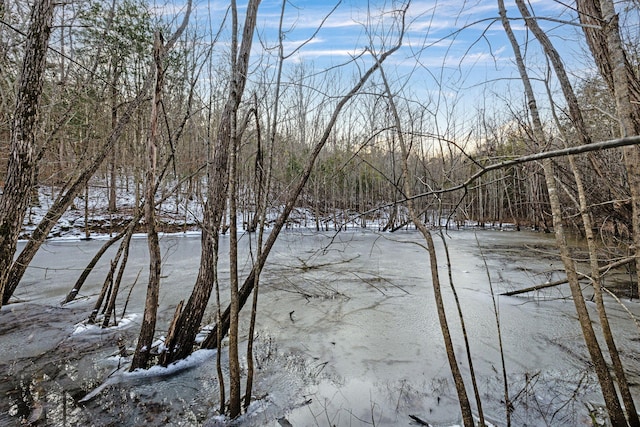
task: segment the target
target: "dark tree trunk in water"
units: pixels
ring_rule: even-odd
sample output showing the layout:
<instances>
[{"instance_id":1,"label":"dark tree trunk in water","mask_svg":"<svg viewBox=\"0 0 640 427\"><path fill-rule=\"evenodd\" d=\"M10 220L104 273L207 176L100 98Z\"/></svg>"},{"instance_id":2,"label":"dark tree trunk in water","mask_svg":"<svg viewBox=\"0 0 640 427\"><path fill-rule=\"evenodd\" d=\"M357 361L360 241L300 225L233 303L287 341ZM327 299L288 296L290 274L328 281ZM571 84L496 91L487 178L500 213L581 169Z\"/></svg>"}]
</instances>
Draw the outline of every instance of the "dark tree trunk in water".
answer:
<instances>
[{"instance_id":1,"label":"dark tree trunk in water","mask_svg":"<svg viewBox=\"0 0 640 427\"><path fill-rule=\"evenodd\" d=\"M217 131L213 158L208 169L209 177L208 196L204 211L202 237L202 252L200 266L194 289L184 308L175 322L175 338L166 343L167 351L163 353L160 363L165 366L190 354L217 277L217 258L219 239L223 217L226 211L228 175L227 170L231 137L231 118L239 106L246 82L248 72L249 58L260 0L252 0L248 3L241 45L234 69L234 83L223 111Z\"/></svg>"},{"instance_id":2,"label":"dark tree trunk in water","mask_svg":"<svg viewBox=\"0 0 640 427\"><path fill-rule=\"evenodd\" d=\"M53 15L53 2L49 0L40 0L35 2L31 16L15 109L11 126L10 149L5 186L0 199L0 295L4 295L19 235L29 202L36 168L35 134L38 123L39 106L43 88L43 79L46 63L46 58ZM9 299L0 300L0 307Z\"/></svg>"},{"instance_id":3,"label":"dark tree trunk in water","mask_svg":"<svg viewBox=\"0 0 640 427\"><path fill-rule=\"evenodd\" d=\"M148 163L146 176L145 203L144 207L149 253L149 275L145 305L141 329L136 349L130 369L146 368L151 352L151 348L155 331L159 294L161 267L161 256L155 217L155 187L157 164L158 136L158 117L162 102L163 76L164 42L160 33L156 31L154 45L154 57L156 68L156 81L151 113L150 133L147 146L148 152Z\"/></svg>"}]
</instances>

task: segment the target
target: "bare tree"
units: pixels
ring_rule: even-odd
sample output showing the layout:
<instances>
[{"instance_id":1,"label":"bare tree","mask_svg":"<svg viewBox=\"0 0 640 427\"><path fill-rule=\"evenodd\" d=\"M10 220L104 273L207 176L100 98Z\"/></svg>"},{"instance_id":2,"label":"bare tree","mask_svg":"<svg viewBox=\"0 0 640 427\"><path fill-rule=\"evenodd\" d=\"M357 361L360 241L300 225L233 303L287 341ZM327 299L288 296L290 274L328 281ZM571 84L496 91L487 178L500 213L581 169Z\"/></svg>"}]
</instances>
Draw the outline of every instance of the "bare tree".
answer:
<instances>
[{"instance_id":1,"label":"bare tree","mask_svg":"<svg viewBox=\"0 0 640 427\"><path fill-rule=\"evenodd\" d=\"M620 125L620 133L622 137L626 137L640 134L640 83L628 58L621 40L619 24L619 18L612 0L579 0L577 4L580 18L586 38L600 73L614 97ZM636 282L640 290L640 146L624 148L624 158L628 184L631 196L633 239L636 259Z\"/></svg>"},{"instance_id":2,"label":"bare tree","mask_svg":"<svg viewBox=\"0 0 640 427\"><path fill-rule=\"evenodd\" d=\"M208 174L209 184L203 222L201 263L194 290L176 322L176 332L173 338L166 343L167 351L161 356L161 364L166 365L187 356L191 353L194 340L199 328L214 285L217 280L217 257L219 246L219 235L221 231L222 219L226 212L226 206L228 183L228 165L231 136L231 122L238 109L246 83L248 72L249 58L260 0L251 0L247 8L242 40L237 57L233 58L232 82L224 109L222 113L215 138L213 157L209 164Z\"/></svg>"},{"instance_id":3,"label":"bare tree","mask_svg":"<svg viewBox=\"0 0 640 427\"><path fill-rule=\"evenodd\" d=\"M572 295L587 348L594 364L611 421L614 426L625 426L626 422L613 382L595 335L580 286L575 266L567 245L562 218L562 208L560 202L553 165L550 159L544 159L543 166L553 217L554 231L561 258L568 278ZM514 52L521 79L525 87L525 92L531 117L534 124L533 133L534 139L540 147L544 147L546 138L539 115L535 98L519 47L511 29L503 4L499 0L503 26L509 38ZM539 27L522 0L516 0L519 10L526 23L543 47L548 56L557 55L546 36ZM575 104L569 108L578 108Z\"/></svg>"},{"instance_id":4,"label":"bare tree","mask_svg":"<svg viewBox=\"0 0 640 427\"><path fill-rule=\"evenodd\" d=\"M437 256L434 242L431 233L415 208L414 201L411 197L413 190L408 161L410 156L409 146L405 140L403 127L390 85L381 66L380 71L384 85L386 95L392 115L396 133L400 147L402 159L402 170L404 189L404 193L407 198L407 206L411 220L425 240L429 257L432 283L438 316L447 356L457 393L463 421L465 427L474 427L475 423L465 385L456 356L446 315L446 311L442 295L438 267ZM481 417L481 425L485 425L481 407L479 406Z\"/></svg>"},{"instance_id":5,"label":"bare tree","mask_svg":"<svg viewBox=\"0 0 640 427\"><path fill-rule=\"evenodd\" d=\"M296 202L308 181L318 157L329 140L339 115L349 101L359 93L369 79L386 59L399 49L405 30L403 26L399 31L397 44L380 54L376 62L369 67L360 77L356 84L338 101L324 127L319 138L310 151L297 181L292 186L284 198L284 206L273 224L272 229L261 251L261 255L257 257L256 261L239 291L239 302L242 309L252 292L257 273L263 269L268 258L269 254L295 206ZM222 320L211 332L202 344L203 348L216 348L219 337L226 335L229 329L230 310L228 306L222 315ZM406 3L401 9L397 10L398 19L403 21L408 6Z\"/></svg>"},{"instance_id":6,"label":"bare tree","mask_svg":"<svg viewBox=\"0 0 640 427\"><path fill-rule=\"evenodd\" d=\"M155 88L151 108L150 127L147 145L148 153L148 162L145 185L145 221L150 260L148 285L143 318L141 329L131 367L132 371L139 368L145 368L149 360L156 323L159 294L161 266L161 255L156 226L155 205L155 187L157 170L158 132L158 121L159 111L161 107L164 77L163 60L165 55L163 38L160 32L156 32L154 43L154 62L156 70Z\"/></svg>"},{"instance_id":7,"label":"bare tree","mask_svg":"<svg viewBox=\"0 0 640 427\"><path fill-rule=\"evenodd\" d=\"M85 189L89 181L105 160L123 133L126 127L131 120L135 111L147 100L147 93L153 82L154 71L152 67L145 78L141 89L136 96L127 106L118 120L117 126L113 128L105 140L87 166L81 170L64 185L64 191L60 193L52 204L43 218L32 233L29 240L15 261L11 265L3 295L4 305L10 299L18 286L28 266L54 226L67 209L73 202L77 194ZM170 51L186 28L191 11L192 0L189 0L186 6L185 14L180 25L165 44L165 50Z\"/></svg>"},{"instance_id":8,"label":"bare tree","mask_svg":"<svg viewBox=\"0 0 640 427\"><path fill-rule=\"evenodd\" d=\"M0 199L0 295L4 294L9 277L9 272L16 249L18 238L29 202L36 164L35 133L38 122L39 106L43 88L43 79L53 16L54 3L50 0L40 0L35 2L31 15L16 104L11 128L10 155L4 189ZM3 299L0 303L0 307L7 301Z\"/></svg>"}]
</instances>

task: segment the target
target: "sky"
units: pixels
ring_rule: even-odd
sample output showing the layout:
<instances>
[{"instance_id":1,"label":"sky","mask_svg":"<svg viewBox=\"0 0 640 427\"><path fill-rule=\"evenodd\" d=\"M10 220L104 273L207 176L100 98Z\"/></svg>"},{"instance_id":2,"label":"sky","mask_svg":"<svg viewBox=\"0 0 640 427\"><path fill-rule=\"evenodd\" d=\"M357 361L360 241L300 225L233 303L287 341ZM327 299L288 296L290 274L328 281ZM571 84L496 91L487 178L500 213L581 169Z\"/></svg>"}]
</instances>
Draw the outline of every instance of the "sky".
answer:
<instances>
[{"instance_id":1,"label":"sky","mask_svg":"<svg viewBox=\"0 0 640 427\"><path fill-rule=\"evenodd\" d=\"M404 55L399 55L398 62L406 58L409 63L419 60L426 67L453 67L484 63L491 64L510 59L510 49L505 53L506 43L500 23L495 21L498 16L496 0L481 0L460 2L430 1L412 1L407 11ZM326 16L326 21L313 42L301 49L299 56L307 60L337 62L359 51L370 42L365 32L368 24L377 34L389 29L391 20L389 11L397 7L389 2L371 2L351 0L343 0L331 15L327 16L337 3L333 1L292 0L285 9L285 27L288 31L286 42L291 47L296 46L317 29ZM263 0L260 9L259 27L265 32L276 31L281 7L281 1ZM537 16L566 20L575 20L574 16L568 15L566 7L552 0L540 0L531 2ZM519 16L514 3L507 1L507 13L511 16ZM511 23L517 33L525 28L520 19ZM557 32L559 25L542 22L542 26Z\"/></svg>"},{"instance_id":2,"label":"sky","mask_svg":"<svg viewBox=\"0 0 640 427\"><path fill-rule=\"evenodd\" d=\"M394 72L399 85L404 84L409 92L422 99L440 99L446 97L466 114L478 109L495 107L495 103L484 105L485 100L494 96L513 99L521 96L522 88L514 62L511 48L498 17L497 0L448 1L418 0L410 3L405 21L406 29L402 49L391 57L384 66ZM332 1L313 1L293 0L292 4L288 4L285 12L287 33L286 40L290 50L297 46L318 28L325 16L326 21L312 42L304 46L296 56L299 61L311 62L317 67L328 66L346 61L370 44L367 31L376 33L377 50L383 49L379 35L389 31L391 27L393 2L344 0L331 15L327 15L337 3ZM540 25L549 32L554 43L566 60L569 70L577 78L590 72L585 70L583 45L577 42L582 37L579 27L541 19ZM576 17L565 5L552 0L532 0L530 4L536 16L575 23ZM261 25L265 33L277 30L281 1L264 0L261 6ZM538 74L543 76L547 65L534 42L527 52L532 69L540 68ZM522 43L533 38L527 32L522 19L510 22L517 36ZM520 16L513 0L505 0L508 17ZM392 44L396 37L383 37L386 44Z\"/></svg>"},{"instance_id":3,"label":"sky","mask_svg":"<svg viewBox=\"0 0 640 427\"><path fill-rule=\"evenodd\" d=\"M521 102L522 88L513 59L512 51L498 17L497 0L444 1L440 0L415 0L410 3L406 14L403 47L384 63L386 72L391 75L395 85L419 99L450 103L444 110L447 115L454 104L465 114L479 110L497 107L496 99L506 102ZM301 63L318 72L347 63L355 56L362 54L366 47L372 47L374 51L380 52L397 42L397 14L391 12L402 5L398 1L326 0L290 0L286 3L283 22L285 55L289 64ZM576 25L577 18L567 4L552 0L528 0L542 27L546 30L565 61L570 74L576 81L593 72L582 39L581 30ZM258 38L254 45L254 57L258 57L263 50L276 47L282 0L262 0L258 14L257 31ZM545 77L546 62L531 34L527 32L522 19L512 19L511 24L526 53L534 77ZM194 0L196 16L214 15L221 18L230 2L220 0ZM520 16L513 0L505 0L508 17L515 18ZM356 72L351 65L343 68L347 76ZM242 14L247 2L238 2Z\"/></svg>"}]
</instances>

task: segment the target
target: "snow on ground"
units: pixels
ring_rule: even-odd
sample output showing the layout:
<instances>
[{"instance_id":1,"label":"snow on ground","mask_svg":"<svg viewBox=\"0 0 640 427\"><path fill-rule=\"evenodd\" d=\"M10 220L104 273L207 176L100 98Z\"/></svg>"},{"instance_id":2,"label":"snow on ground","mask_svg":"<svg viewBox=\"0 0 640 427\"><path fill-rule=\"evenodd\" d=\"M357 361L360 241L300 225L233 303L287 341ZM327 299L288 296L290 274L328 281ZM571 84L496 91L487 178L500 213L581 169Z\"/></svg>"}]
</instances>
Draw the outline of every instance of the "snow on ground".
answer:
<instances>
[{"instance_id":1,"label":"snow on ground","mask_svg":"<svg viewBox=\"0 0 640 427\"><path fill-rule=\"evenodd\" d=\"M91 324L86 321L83 321L76 324L72 335L81 334L102 334L103 328L99 324L95 323ZM119 319L117 326L111 326L110 329L124 329L129 328L132 324L137 322L139 315L135 313L125 315L125 316Z\"/></svg>"},{"instance_id":2,"label":"snow on ground","mask_svg":"<svg viewBox=\"0 0 640 427\"><path fill-rule=\"evenodd\" d=\"M138 202L134 189L134 184L124 185L120 181L117 193L116 212L108 212L108 186L103 182L97 181L89 187L87 211L85 213L85 194L78 195L69 209L65 212L49 234L48 238L67 239L104 238L122 229L133 216ZM157 207L160 231L191 233L199 233L204 201L193 197L170 196ZM316 221L315 214L310 208L295 208L291 214L287 228L319 229L321 231L330 231L362 228L363 220L357 212L339 211L325 215ZM24 222L20 238L26 240L43 218L61 190L54 187L40 186L38 190L38 203L30 207ZM380 230L384 228L389 218L389 207L384 207L372 217L364 221L365 229ZM464 220L444 216L439 221L441 227L478 227L482 225L474 221ZM238 215L237 222L241 231L246 227L250 213L241 211ZM516 227L510 223L488 224L488 228L497 228L510 231ZM267 227L271 224L280 212L281 207L269 209ZM406 220L407 213L403 211L399 215L399 222ZM156 199L165 198L161 192Z\"/></svg>"},{"instance_id":3,"label":"snow on ground","mask_svg":"<svg viewBox=\"0 0 640 427\"><path fill-rule=\"evenodd\" d=\"M363 233L356 221L350 221L347 233L313 232L315 221L309 211L300 209L276 246L263 275L259 311L254 400L247 413L232 422L217 414L217 383L214 351L201 351L170 367L127 373L130 358L117 348L123 339L129 352L134 346L144 302L144 285L133 286L145 280L147 265L145 241L135 240L124 281L126 291L132 290L128 312L116 327L104 329L83 322L104 279L105 266L98 267L82 291L82 299L62 309L58 304L81 269L101 245L101 241L78 241L83 235L82 209L69 209L30 268L16 295L24 302L3 307L4 340L0 347L0 360L5 360L2 391L11 403L0 416L1 424L14 425L45 407L48 423L112 425L172 425L307 426L410 425L410 414L439 426L457 426L460 418L429 288L426 255L415 243L416 233L375 234L380 225L371 222ZM525 425L590 425L584 402L599 404L599 397L573 317L573 309L559 289L538 293L534 302L518 298L500 298L500 309L512 395L520 396L514 403L514 424ZM486 416L497 426L503 425L502 386L493 319L483 260L479 257L473 233L456 232L449 235L456 281L464 305ZM547 236L529 233L484 233L481 237L496 286L502 291L537 283L553 261L522 248L549 244ZM200 247L196 229L186 233L162 235L163 271L159 325L168 325L177 301L188 296L198 268ZM184 212L201 212L201 205L193 201L178 203L164 205L164 212L178 212L174 224L180 224ZM93 217L97 224L108 219L103 197L94 196ZM634 333L624 329L623 354L638 353ZM34 222L43 215L51 196L42 189L41 206L30 214ZM124 196L118 201L124 213L136 200ZM242 265L250 265L248 248L241 250ZM626 317L618 310L611 316L620 324ZM227 252L228 239L221 239L221 254ZM162 326L159 327L158 349L162 347ZM337 228L334 222L327 222L328 229ZM85 202L78 198L76 208ZM466 362L459 360L466 373Z\"/></svg>"},{"instance_id":4,"label":"snow on ground","mask_svg":"<svg viewBox=\"0 0 640 427\"><path fill-rule=\"evenodd\" d=\"M49 234L49 238L65 238L76 239L89 237L94 238L120 230L134 215L138 201L132 183L129 187L122 185L118 187L116 204L117 212L108 212L108 186L101 182L95 182L89 188L87 211L85 213L85 195L81 194L76 197L72 205L65 212ZM157 208L158 215L161 220L161 228L173 231L191 231L197 229L197 225L202 217L202 203L194 198L184 198L172 196L163 201ZM31 204L23 225L22 239L28 238L29 234L35 229L59 195L60 189L54 187L40 186L38 190L38 204ZM163 198L161 193L157 199Z\"/></svg>"}]
</instances>

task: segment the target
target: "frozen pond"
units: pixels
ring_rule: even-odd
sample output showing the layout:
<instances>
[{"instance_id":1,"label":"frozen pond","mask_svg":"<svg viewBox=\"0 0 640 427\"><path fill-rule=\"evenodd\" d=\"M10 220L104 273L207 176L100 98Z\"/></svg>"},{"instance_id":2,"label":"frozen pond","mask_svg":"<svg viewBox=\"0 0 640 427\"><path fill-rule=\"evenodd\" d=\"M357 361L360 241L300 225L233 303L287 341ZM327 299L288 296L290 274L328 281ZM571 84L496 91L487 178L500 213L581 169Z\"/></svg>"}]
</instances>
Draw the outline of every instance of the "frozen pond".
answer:
<instances>
[{"instance_id":1,"label":"frozen pond","mask_svg":"<svg viewBox=\"0 0 640 427\"><path fill-rule=\"evenodd\" d=\"M352 231L336 234L301 231L284 231L270 257L262 279L258 319L256 401L236 424L254 426L279 426L287 420L294 426L412 425L412 414L436 426L452 426L461 420L435 307L427 253L417 232L381 233ZM95 301L115 249L111 249L83 287L78 300L62 308L59 303L103 241L50 241L38 254L14 297L20 301L2 308L0 328L1 392L0 425L20 425L21 417L43 420L42 425L217 425L216 410L218 398L214 351L201 351L171 370L153 369L144 374L124 374L116 370L129 362L119 355L118 343L133 348L143 308L148 263L146 239L134 239L117 309L118 319L128 297L127 313L118 327L103 330L82 325ZM512 425L591 425L586 404L601 404L598 389L581 336L567 285L519 297L497 297L513 410ZM494 425L504 425L503 385L495 316L487 272L478 244L482 246L495 294L560 279L561 262L554 256L552 236L526 232L454 231L445 236L452 260L452 277L461 301L485 415ZM189 298L199 266L200 236L167 235L161 239L164 259L160 301L159 336L165 332L178 300ZM627 313L611 299L607 306L635 396L640 398L639 332ZM448 278L442 240L434 237L439 251L440 274L460 368L468 380L468 365ZM243 235L244 249L240 264L246 274L251 263L247 237ZM636 301L623 301L636 316L640 311ZM220 277L225 282L229 271L223 256ZM224 236L222 249L226 254L228 241ZM91 400L78 402L93 391ZM468 394L473 397L469 380Z\"/></svg>"}]
</instances>

